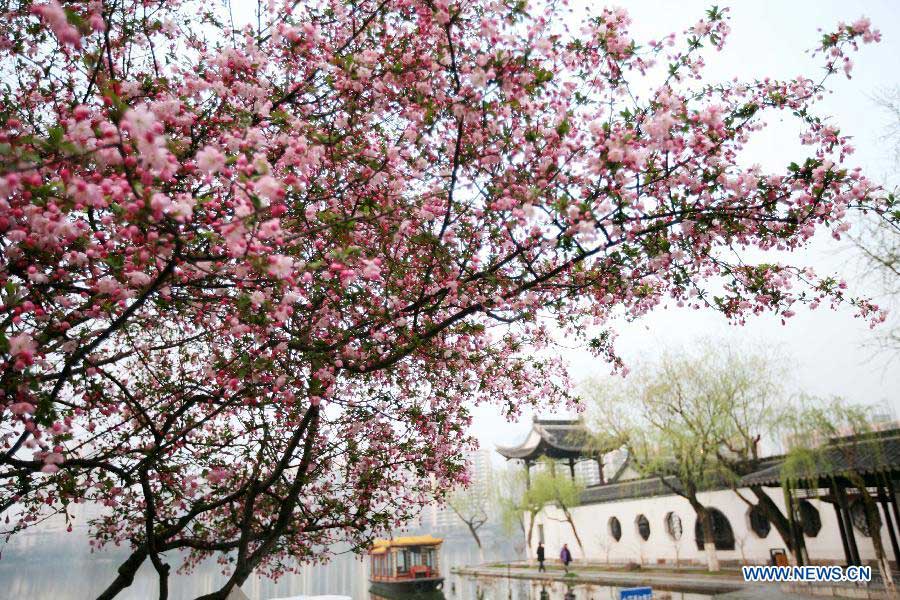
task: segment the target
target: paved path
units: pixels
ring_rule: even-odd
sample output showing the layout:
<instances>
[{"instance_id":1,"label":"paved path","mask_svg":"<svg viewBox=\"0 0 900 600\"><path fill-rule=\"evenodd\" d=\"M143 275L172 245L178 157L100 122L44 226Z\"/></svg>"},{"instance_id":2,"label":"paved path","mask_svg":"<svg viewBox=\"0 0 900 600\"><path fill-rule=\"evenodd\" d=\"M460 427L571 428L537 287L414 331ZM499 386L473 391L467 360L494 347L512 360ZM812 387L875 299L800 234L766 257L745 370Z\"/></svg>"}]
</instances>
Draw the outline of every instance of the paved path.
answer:
<instances>
[{"instance_id":1,"label":"paved path","mask_svg":"<svg viewBox=\"0 0 900 600\"><path fill-rule=\"evenodd\" d=\"M508 569L504 567L465 567L452 569L453 573L470 576L511 578L544 581L558 581L582 584L592 584L622 587L634 587L648 585L658 589L673 591L690 591L709 594L721 594L741 590L750 586L759 587L758 584L748 584L740 578L694 574L689 572L679 573L655 573L649 569L637 571L602 571L573 569L574 577L566 577L563 570L551 569L544 573L539 573L535 567L526 568L514 566Z\"/></svg>"}]
</instances>

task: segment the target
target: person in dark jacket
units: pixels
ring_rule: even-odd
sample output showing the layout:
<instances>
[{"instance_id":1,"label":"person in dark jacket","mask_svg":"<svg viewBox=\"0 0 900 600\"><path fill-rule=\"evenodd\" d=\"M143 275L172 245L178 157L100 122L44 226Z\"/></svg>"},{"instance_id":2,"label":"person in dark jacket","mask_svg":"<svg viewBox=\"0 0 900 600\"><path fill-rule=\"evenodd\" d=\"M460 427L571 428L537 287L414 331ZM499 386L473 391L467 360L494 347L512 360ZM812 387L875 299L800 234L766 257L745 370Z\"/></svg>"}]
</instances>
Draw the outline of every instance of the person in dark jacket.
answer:
<instances>
[{"instance_id":1,"label":"person in dark jacket","mask_svg":"<svg viewBox=\"0 0 900 600\"><path fill-rule=\"evenodd\" d=\"M545 557L545 551L544 547L543 542L539 542L536 554L539 565L539 572L547 572L544 565Z\"/></svg>"},{"instance_id":2,"label":"person in dark jacket","mask_svg":"<svg viewBox=\"0 0 900 600\"><path fill-rule=\"evenodd\" d=\"M560 555L560 559L564 566L565 572L568 573L568 565L572 560L572 556L566 544L564 544L561 550Z\"/></svg>"}]
</instances>

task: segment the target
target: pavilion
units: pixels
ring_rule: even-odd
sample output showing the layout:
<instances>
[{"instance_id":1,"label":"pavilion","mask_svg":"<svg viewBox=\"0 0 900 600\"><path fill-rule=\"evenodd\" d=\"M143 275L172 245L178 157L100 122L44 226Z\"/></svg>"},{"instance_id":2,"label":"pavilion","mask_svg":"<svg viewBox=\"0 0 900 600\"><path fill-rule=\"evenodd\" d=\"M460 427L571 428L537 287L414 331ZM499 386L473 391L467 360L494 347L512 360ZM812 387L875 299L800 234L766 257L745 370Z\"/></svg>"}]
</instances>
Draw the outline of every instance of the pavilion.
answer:
<instances>
[{"instance_id":1,"label":"pavilion","mask_svg":"<svg viewBox=\"0 0 900 600\"><path fill-rule=\"evenodd\" d=\"M530 486L530 469L540 458L545 457L555 461L565 461L569 465L571 476L575 479L575 463L582 460L593 460L597 462L600 475L600 481L603 482L602 457L590 450L591 435L582 419L556 420L534 418L531 431L522 443L513 447L497 447L497 451L508 460L522 460L526 468L526 480Z\"/></svg>"}]
</instances>

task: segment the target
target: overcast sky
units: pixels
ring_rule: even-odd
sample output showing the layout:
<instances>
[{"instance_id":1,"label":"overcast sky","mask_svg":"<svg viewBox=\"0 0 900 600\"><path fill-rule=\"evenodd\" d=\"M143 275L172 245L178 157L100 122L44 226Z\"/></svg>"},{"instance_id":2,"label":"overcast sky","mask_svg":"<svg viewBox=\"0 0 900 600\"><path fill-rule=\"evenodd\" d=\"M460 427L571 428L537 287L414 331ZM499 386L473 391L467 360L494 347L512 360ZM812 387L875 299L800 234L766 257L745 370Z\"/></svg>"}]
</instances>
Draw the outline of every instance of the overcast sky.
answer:
<instances>
[{"instance_id":1,"label":"overcast sky","mask_svg":"<svg viewBox=\"0 0 900 600\"><path fill-rule=\"evenodd\" d=\"M801 74L815 78L821 74L822 57L811 57L808 52L821 36L817 29L832 30L839 21L850 22L865 14L884 34L881 44L864 46L852 57L855 64L852 81L835 76L827 83L831 92L819 109L832 117L845 134L853 135L857 151L847 164L861 166L872 179L896 181L890 143L882 138L889 117L873 100L881 91L900 86L900 2L793 1L758 0L717 4L730 7L732 33L723 52L707 54L708 76L712 79L771 77L785 79ZM900 356L892 358L874 348L875 334L848 310L802 310L783 327L780 319L768 315L750 320L745 327L730 326L719 313L669 307L660 307L636 322L616 324L618 352L627 360L649 356L660 347L686 347L701 338L715 338L737 345L772 345L789 359L792 375L789 388L823 396L839 395L851 401L876 405L880 411L900 415ZM637 40L659 39L672 31L679 33L703 17L711 2L638 0L624 3L633 18L632 32ZM836 243L826 232L808 249L791 256L792 263L813 266L819 274L835 273L845 278L857 294L878 295L877 286L863 278L853 249L846 243ZM775 124L760 140L747 146L746 163L777 169L798 157L795 129ZM491 407L478 407L472 431L487 447L521 442L530 427L531 413L517 423L508 423ZM576 381L608 373L608 366L573 345L563 351Z\"/></svg>"}]
</instances>

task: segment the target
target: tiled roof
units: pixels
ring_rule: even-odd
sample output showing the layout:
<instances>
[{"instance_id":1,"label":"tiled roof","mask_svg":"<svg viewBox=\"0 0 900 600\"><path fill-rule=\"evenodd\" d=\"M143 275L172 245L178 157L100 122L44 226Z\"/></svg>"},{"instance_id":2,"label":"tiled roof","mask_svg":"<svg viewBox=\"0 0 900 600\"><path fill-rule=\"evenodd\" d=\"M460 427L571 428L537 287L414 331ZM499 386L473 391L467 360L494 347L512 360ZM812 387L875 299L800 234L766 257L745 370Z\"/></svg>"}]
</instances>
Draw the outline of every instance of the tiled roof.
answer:
<instances>
[{"instance_id":1,"label":"tiled roof","mask_svg":"<svg viewBox=\"0 0 900 600\"><path fill-rule=\"evenodd\" d=\"M806 480L820 478L840 477L852 471L864 475L879 473L895 473L900 471L900 430L883 432L839 440L816 452L811 453L809 462L798 468L794 478ZM784 461L746 476L742 479L742 485L780 485L783 480L782 472L784 465Z\"/></svg>"},{"instance_id":2,"label":"tiled roof","mask_svg":"<svg viewBox=\"0 0 900 600\"><path fill-rule=\"evenodd\" d=\"M508 459L518 459L535 460L541 456L547 456L551 458L579 458L585 453L590 440L590 434L582 420L563 420L535 419L530 433L522 443L513 447L497 447L498 452Z\"/></svg>"},{"instance_id":3,"label":"tiled roof","mask_svg":"<svg viewBox=\"0 0 900 600\"><path fill-rule=\"evenodd\" d=\"M673 490L665 484L658 478L643 478L613 483L589 486L584 489L581 495L581 504L593 504L611 502L635 498L642 498L673 494ZM678 490L679 486L677 478L670 476L665 478L666 483Z\"/></svg>"}]
</instances>

